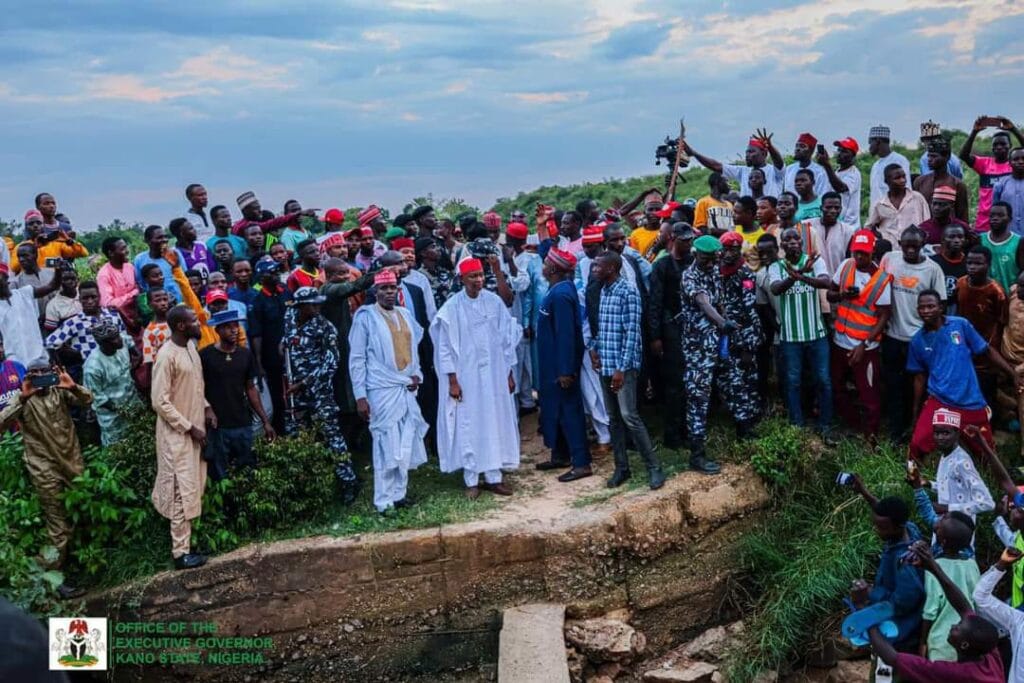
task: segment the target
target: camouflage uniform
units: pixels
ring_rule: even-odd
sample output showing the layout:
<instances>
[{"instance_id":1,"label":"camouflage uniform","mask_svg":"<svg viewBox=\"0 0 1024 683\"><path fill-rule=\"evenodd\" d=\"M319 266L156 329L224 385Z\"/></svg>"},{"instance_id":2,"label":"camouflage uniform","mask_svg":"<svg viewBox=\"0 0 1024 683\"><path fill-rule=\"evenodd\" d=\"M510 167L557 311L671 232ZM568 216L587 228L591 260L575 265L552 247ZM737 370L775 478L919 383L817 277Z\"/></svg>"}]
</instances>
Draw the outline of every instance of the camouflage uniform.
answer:
<instances>
[{"instance_id":1,"label":"camouflage uniform","mask_svg":"<svg viewBox=\"0 0 1024 683\"><path fill-rule=\"evenodd\" d=\"M340 411L333 391L333 378L340 362L336 328L320 314L298 327L294 308L286 314L284 342L291 366L290 382L304 381L302 388L293 395L293 409L287 412L285 427L286 434L292 435L305 426L316 426L327 445L337 459L335 474L343 489L343 496L347 502L354 498L359 488L359 483L350 461L350 456L340 423Z\"/></svg>"},{"instance_id":2,"label":"camouflage uniform","mask_svg":"<svg viewBox=\"0 0 1024 683\"><path fill-rule=\"evenodd\" d=\"M721 358L716 355L718 388L723 400L737 422L746 423L758 417L760 403L757 388L756 352L763 340L760 318L755 311L756 289L754 273L744 264L733 275L721 276L722 290L721 306L725 317L738 325L738 329L729 336L729 358ZM749 366L741 363L742 352L748 352L750 361Z\"/></svg>"},{"instance_id":3,"label":"camouflage uniform","mask_svg":"<svg viewBox=\"0 0 1024 683\"><path fill-rule=\"evenodd\" d=\"M716 266L706 271L701 270L695 262L683 272L681 286L682 351L686 363L684 382L687 397L686 416L691 448L702 448L707 436L707 423L713 378L716 382L719 394L737 421L746 424L757 415L755 367L745 368L740 363L741 351L754 351L761 339L761 326L754 307L756 293L753 275L746 266L724 280ZM706 293L711 305L740 327L729 337L729 358L719 358L720 331L696 303L697 294Z\"/></svg>"}]
</instances>

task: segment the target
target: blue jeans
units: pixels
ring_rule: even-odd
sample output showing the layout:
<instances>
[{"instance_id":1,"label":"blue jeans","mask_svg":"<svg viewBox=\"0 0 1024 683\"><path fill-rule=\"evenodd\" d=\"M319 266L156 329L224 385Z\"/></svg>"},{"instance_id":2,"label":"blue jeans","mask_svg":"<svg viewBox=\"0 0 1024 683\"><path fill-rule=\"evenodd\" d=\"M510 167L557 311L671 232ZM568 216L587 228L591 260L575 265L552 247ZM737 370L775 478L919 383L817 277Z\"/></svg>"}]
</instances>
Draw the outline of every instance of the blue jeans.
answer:
<instances>
[{"instance_id":1,"label":"blue jeans","mask_svg":"<svg viewBox=\"0 0 1024 683\"><path fill-rule=\"evenodd\" d=\"M805 369L817 386L817 401L819 413L818 425L820 429L830 428L832 422L833 406L832 390L830 376L830 351L827 337L809 342L779 342L785 376L785 400L790 423L797 426L805 426L801 403L801 380Z\"/></svg>"}]
</instances>

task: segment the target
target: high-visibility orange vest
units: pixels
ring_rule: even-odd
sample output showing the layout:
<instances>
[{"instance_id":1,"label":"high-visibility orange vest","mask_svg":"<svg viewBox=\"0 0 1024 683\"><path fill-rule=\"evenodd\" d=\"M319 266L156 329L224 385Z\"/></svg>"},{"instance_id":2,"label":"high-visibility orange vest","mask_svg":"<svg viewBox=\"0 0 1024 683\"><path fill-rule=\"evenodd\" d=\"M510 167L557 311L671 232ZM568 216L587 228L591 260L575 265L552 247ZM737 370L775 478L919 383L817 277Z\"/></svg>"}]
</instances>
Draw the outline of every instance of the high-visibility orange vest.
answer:
<instances>
[{"instance_id":1,"label":"high-visibility orange vest","mask_svg":"<svg viewBox=\"0 0 1024 683\"><path fill-rule=\"evenodd\" d=\"M853 339L863 341L868 340L871 329L878 323L877 301L892 280L892 276L879 267L855 299L841 299L836 306L835 329L837 333L842 333ZM851 258L842 267L839 280L840 292L854 286L856 266Z\"/></svg>"}]
</instances>

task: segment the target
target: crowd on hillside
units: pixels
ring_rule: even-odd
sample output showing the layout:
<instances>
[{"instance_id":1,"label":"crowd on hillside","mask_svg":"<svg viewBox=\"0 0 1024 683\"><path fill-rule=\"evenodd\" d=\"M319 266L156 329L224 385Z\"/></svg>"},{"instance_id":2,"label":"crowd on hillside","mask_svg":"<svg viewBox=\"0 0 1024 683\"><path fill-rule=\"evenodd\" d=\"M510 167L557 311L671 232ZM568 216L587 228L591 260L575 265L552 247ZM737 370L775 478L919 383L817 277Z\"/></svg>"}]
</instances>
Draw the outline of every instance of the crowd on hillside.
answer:
<instances>
[{"instance_id":1,"label":"crowd on hillside","mask_svg":"<svg viewBox=\"0 0 1024 683\"><path fill-rule=\"evenodd\" d=\"M649 405L660 405L663 447L688 450L690 469L713 476L721 470L704 447L713 403L733 418L738 439L755 437L758 420L781 406L793 425L812 424L827 444L846 434L908 443L914 460L943 447L933 425L953 423L971 431L976 455L992 448L992 420L1018 430L1024 405L1024 287L1017 286L1024 264L1024 137L1005 117L980 117L956 158L935 124L922 125L923 158L917 173L891 146L888 127L870 128L867 152L876 159L863 187L855 138L835 140L832 154L808 132L798 136L789 165L765 130L750 137L743 165L720 163L683 141L683 152L710 170L707 196L678 202L654 187L612 207L585 200L573 207L525 206L505 217L493 212L439 218L429 205L389 218L373 204L351 217L334 208L319 216L292 199L274 216L251 191L236 197L237 216L225 204L208 208L208 191L199 183L187 186L183 216L145 229L146 251L132 255L124 239L109 237L95 262L50 193L39 194L25 217L25 235L0 247L0 423L24 436L26 468L41 500L49 536L64 560L71 531L60 497L83 468L80 439L93 428L104 445L121 439L126 405L148 403L157 415L155 507L169 522L175 567L197 567L207 559L190 548L191 521L199 516L206 476L220 479L240 467L255 467L253 435L272 439L315 428L332 459L344 501L353 501L362 483L351 463L350 443L372 450L373 503L382 516L416 503L407 493L410 471L434 458L443 472L462 471L467 497L514 494L502 475L520 465L519 418L535 411L551 458L536 465L566 483L592 476L592 457L613 456L612 488L631 478L628 449L639 452L652 490L666 481L645 417ZM971 225L965 171L980 176L976 215ZM991 157L973 153L976 136L992 126ZM82 280L74 261L88 258L95 276ZM870 197L868 215L862 215L862 194Z\"/></svg>"}]
</instances>

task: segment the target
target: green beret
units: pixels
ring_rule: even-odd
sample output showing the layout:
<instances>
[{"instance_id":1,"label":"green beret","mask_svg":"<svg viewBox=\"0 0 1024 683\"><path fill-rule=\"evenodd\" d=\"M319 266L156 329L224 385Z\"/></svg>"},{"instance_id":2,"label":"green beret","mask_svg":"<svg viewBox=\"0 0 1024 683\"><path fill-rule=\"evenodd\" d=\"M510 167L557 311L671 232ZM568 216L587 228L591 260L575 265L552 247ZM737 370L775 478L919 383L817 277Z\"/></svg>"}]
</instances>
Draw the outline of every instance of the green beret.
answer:
<instances>
[{"instance_id":1,"label":"green beret","mask_svg":"<svg viewBox=\"0 0 1024 683\"><path fill-rule=\"evenodd\" d=\"M384 238L385 242L390 243L391 240L397 238L406 236L406 231L400 227L393 227L388 229L385 233Z\"/></svg>"},{"instance_id":2,"label":"green beret","mask_svg":"<svg viewBox=\"0 0 1024 683\"><path fill-rule=\"evenodd\" d=\"M712 236L708 235L704 235L693 241L693 249L699 252L708 253L715 253L721 250L722 246L719 240Z\"/></svg>"}]
</instances>

